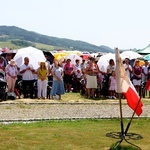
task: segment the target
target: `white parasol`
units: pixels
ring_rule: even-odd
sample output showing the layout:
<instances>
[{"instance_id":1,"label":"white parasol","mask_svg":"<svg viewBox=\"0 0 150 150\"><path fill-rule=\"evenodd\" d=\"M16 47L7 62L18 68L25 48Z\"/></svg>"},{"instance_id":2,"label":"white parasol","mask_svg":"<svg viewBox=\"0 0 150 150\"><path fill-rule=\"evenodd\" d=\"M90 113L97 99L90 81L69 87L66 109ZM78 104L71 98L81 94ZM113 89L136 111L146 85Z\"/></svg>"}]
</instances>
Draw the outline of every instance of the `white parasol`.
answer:
<instances>
[{"instance_id":1,"label":"white parasol","mask_svg":"<svg viewBox=\"0 0 150 150\"><path fill-rule=\"evenodd\" d=\"M46 60L46 59L42 51L38 49L31 47L25 47L27 48L22 48L18 50L14 58L15 61L18 67L20 67L24 62L24 58L27 57L29 58L29 64L31 64L35 70L36 69L39 67L39 62L45 62Z\"/></svg>"},{"instance_id":2,"label":"white parasol","mask_svg":"<svg viewBox=\"0 0 150 150\"><path fill-rule=\"evenodd\" d=\"M144 57L136 52L132 51L125 51L120 54L120 55L123 61L125 58L129 58L130 60Z\"/></svg>"},{"instance_id":3,"label":"white parasol","mask_svg":"<svg viewBox=\"0 0 150 150\"><path fill-rule=\"evenodd\" d=\"M68 60L66 59L71 59L71 63L74 64L76 64L75 60L77 59L81 62L80 63L82 62L82 58L76 54L70 54L66 56L65 59Z\"/></svg>"},{"instance_id":4,"label":"white parasol","mask_svg":"<svg viewBox=\"0 0 150 150\"><path fill-rule=\"evenodd\" d=\"M106 54L100 57L97 64L98 64L98 66L101 72L102 71L106 73L107 71L107 67L109 64L109 60L112 59L113 59L115 63L115 54L109 53L107 54Z\"/></svg>"}]
</instances>

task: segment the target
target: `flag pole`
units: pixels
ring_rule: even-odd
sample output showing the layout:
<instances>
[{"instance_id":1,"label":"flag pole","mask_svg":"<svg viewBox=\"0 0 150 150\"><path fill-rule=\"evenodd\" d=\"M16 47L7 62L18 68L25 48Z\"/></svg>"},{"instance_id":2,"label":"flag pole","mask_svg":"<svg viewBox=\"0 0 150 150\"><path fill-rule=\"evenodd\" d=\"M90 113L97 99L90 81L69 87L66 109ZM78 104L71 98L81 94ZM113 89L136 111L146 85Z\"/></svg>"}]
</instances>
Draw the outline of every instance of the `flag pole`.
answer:
<instances>
[{"instance_id":1,"label":"flag pole","mask_svg":"<svg viewBox=\"0 0 150 150\"><path fill-rule=\"evenodd\" d=\"M121 144L123 140L129 144L130 144L135 147L141 150L138 146L128 141L131 139L134 140L138 140L144 138L141 135L133 133L127 133L131 124L133 118L135 114L135 113L139 116L141 114L142 110L139 111L139 110L138 106L143 104L140 104L141 100L141 98L139 97L134 89L134 87L128 78L125 73L125 71L123 67L122 61L117 47L116 50L116 85L116 91L118 94L119 103L120 113L120 120L121 132L111 132L106 134L107 137L110 137L118 139L119 138L120 140L116 142L114 148L116 148ZM132 117L127 126L125 132L124 129L123 116L122 109L122 105L121 98L122 92L126 98L128 102L128 104L134 111L132 115ZM135 104L132 102L134 102L133 99L137 100L137 102L135 106L130 104ZM129 101L130 98L132 101Z\"/></svg>"},{"instance_id":2,"label":"flag pole","mask_svg":"<svg viewBox=\"0 0 150 150\"><path fill-rule=\"evenodd\" d=\"M125 135L126 135L128 131L134 116L139 105L141 101L142 95L143 95L145 91L143 90L141 95L140 93L140 97L139 100L135 109L129 122L125 130ZM145 86L144 89L146 89Z\"/></svg>"},{"instance_id":3,"label":"flag pole","mask_svg":"<svg viewBox=\"0 0 150 150\"><path fill-rule=\"evenodd\" d=\"M124 126L123 121L123 117L122 113L123 115L122 110L122 106L121 97L121 93L119 93L118 97L119 95L119 101L120 115L120 119L121 131L121 135L119 136L124 137Z\"/></svg>"},{"instance_id":4,"label":"flag pole","mask_svg":"<svg viewBox=\"0 0 150 150\"><path fill-rule=\"evenodd\" d=\"M123 115L122 111L122 107L121 96L121 92L119 88L120 84L121 86L121 82L119 79L117 83L116 84L118 85L116 85L119 98L119 102L120 114L120 119L121 131L121 135L120 135L123 139L124 135L124 127L123 121L123 117L122 113ZM119 51L118 48L115 48L116 52L116 64L120 64L119 61L121 61L118 56ZM120 67L116 68L119 70L116 70L116 78L119 78L120 74Z\"/></svg>"},{"instance_id":5,"label":"flag pole","mask_svg":"<svg viewBox=\"0 0 150 150\"><path fill-rule=\"evenodd\" d=\"M139 104L140 104L141 98L141 96L138 102L134 112L133 113L131 118L125 130L125 133L124 130L124 126L123 122L122 109L121 97L121 93L119 93L119 100L120 112L120 116L121 130L121 134L120 132L119 137L121 140L117 142L116 143L114 147L115 148L116 148L121 144L123 140L127 142L129 144L139 149L140 150L141 150L141 148L134 144L130 142L126 139L126 135L128 137L135 137L136 141L137 140L144 138L139 134L131 133L127 134L128 131L132 121L137 109Z\"/></svg>"},{"instance_id":6,"label":"flag pole","mask_svg":"<svg viewBox=\"0 0 150 150\"><path fill-rule=\"evenodd\" d=\"M121 92L119 88L120 88L121 82L122 81L118 80L117 85L116 84L118 95L119 101L120 115L120 124L121 132L119 134L120 141L116 142L115 147L114 148L118 147L122 142L125 138L124 129L123 117L122 106L121 96L122 96ZM118 52L118 48L115 48L116 52L116 63L119 64L121 64L119 62L121 61L118 56L119 50ZM116 71L116 78L119 78L120 74L120 67L118 67Z\"/></svg>"},{"instance_id":7,"label":"flag pole","mask_svg":"<svg viewBox=\"0 0 150 150\"><path fill-rule=\"evenodd\" d=\"M121 95L123 94L119 93L118 94L119 101L120 115L120 122L121 132L111 132L106 134L107 137L110 137L118 139L119 137L120 140L115 143L114 149L116 149L123 141L124 139L125 141L125 136L124 132L125 134L124 129L123 117L122 108Z\"/></svg>"},{"instance_id":8,"label":"flag pole","mask_svg":"<svg viewBox=\"0 0 150 150\"><path fill-rule=\"evenodd\" d=\"M122 113L123 115L122 110L122 106L121 97L121 93L118 93L119 101L120 115L120 122L121 132L119 132L119 135L118 135L120 139L119 141L115 143L114 149L118 147L122 142L125 138L124 129L123 117Z\"/></svg>"},{"instance_id":9,"label":"flag pole","mask_svg":"<svg viewBox=\"0 0 150 150\"><path fill-rule=\"evenodd\" d=\"M145 91L143 90L142 94L141 94L138 102L135 109L129 122L125 130L125 135L126 135L128 131L134 116L141 101L141 95L143 95Z\"/></svg>"}]
</instances>

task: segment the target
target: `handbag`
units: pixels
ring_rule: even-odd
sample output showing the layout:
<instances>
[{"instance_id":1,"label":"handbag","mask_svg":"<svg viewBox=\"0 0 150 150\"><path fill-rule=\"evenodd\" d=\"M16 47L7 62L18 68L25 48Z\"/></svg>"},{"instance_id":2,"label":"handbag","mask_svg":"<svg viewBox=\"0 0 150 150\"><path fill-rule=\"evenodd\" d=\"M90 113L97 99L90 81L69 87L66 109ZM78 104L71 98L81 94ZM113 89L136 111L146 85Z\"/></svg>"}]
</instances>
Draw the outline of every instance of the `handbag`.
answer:
<instances>
[{"instance_id":1,"label":"handbag","mask_svg":"<svg viewBox=\"0 0 150 150\"><path fill-rule=\"evenodd\" d=\"M13 92L7 92L6 99L13 100L17 99L16 98L16 94Z\"/></svg>"}]
</instances>

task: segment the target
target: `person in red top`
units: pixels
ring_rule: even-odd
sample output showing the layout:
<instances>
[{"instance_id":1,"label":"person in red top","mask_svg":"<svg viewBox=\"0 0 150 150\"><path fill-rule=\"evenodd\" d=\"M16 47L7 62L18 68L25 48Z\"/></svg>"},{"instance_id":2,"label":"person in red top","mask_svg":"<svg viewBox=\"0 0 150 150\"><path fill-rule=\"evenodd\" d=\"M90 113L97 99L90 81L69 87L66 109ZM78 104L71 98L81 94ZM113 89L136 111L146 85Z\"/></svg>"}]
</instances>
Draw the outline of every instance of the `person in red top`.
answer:
<instances>
[{"instance_id":1,"label":"person in red top","mask_svg":"<svg viewBox=\"0 0 150 150\"><path fill-rule=\"evenodd\" d=\"M134 80L132 80L134 87L135 85L135 88L139 94L139 91L141 83L142 71L142 67L140 65L140 61L137 59L136 59L133 66L133 75L132 79Z\"/></svg>"},{"instance_id":2,"label":"person in red top","mask_svg":"<svg viewBox=\"0 0 150 150\"><path fill-rule=\"evenodd\" d=\"M74 72L74 66L71 62L71 59L67 59L66 64L64 66L64 80L66 91L66 92L70 92L72 84Z\"/></svg>"}]
</instances>

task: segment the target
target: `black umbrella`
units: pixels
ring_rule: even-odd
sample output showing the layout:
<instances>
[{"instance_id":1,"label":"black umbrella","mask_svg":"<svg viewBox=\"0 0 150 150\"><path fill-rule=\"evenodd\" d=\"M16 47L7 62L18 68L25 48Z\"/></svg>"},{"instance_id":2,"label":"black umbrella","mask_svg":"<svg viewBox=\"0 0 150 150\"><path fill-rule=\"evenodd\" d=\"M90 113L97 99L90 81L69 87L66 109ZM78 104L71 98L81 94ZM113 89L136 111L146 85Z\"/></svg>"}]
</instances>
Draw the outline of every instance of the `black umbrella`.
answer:
<instances>
[{"instance_id":1,"label":"black umbrella","mask_svg":"<svg viewBox=\"0 0 150 150\"><path fill-rule=\"evenodd\" d=\"M50 63L51 64L53 64L54 58L54 57L51 53L50 51L43 50L43 52L46 58Z\"/></svg>"}]
</instances>

